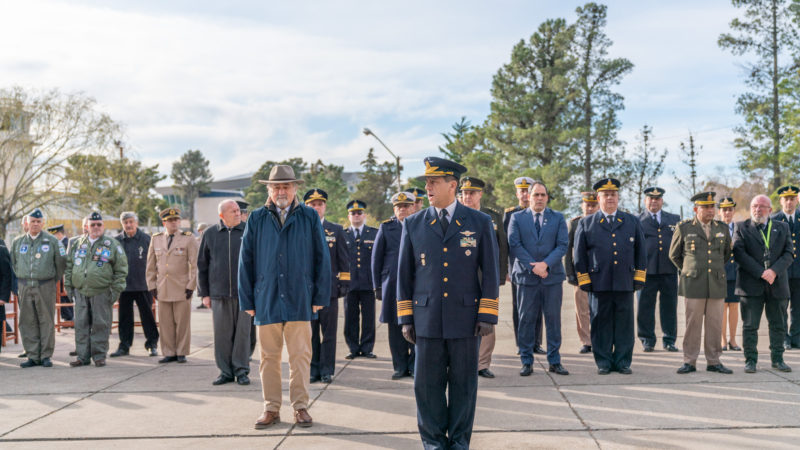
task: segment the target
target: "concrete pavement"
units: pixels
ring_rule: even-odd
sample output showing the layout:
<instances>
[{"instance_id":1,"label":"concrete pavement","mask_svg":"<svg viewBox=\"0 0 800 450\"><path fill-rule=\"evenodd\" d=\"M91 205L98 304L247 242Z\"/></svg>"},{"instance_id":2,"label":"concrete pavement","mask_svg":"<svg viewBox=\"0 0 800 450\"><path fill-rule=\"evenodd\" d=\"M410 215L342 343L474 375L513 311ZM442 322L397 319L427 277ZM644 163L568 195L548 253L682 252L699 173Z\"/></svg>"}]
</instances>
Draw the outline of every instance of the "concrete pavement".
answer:
<instances>
[{"instance_id":1,"label":"concrete pavement","mask_svg":"<svg viewBox=\"0 0 800 450\"><path fill-rule=\"evenodd\" d=\"M75 346L71 329L58 334L53 368L19 369L21 345L11 345L0 352L0 449L58 447L63 448L270 448L421 448L416 423L415 405L411 379L392 381L386 327L378 327L376 348L377 360L357 359L347 362L340 321L336 379L331 385L312 384L310 412L316 423L309 429L295 428L288 399L288 366L284 352L284 404L281 424L261 432L252 428L262 409L257 359L251 364L251 386L226 385L218 387L210 385L219 372L214 366L210 310L192 310L192 351L187 364L159 364L143 350L144 339L138 327L131 356L108 359L108 367L70 368L68 352ZM800 350L788 351L785 360L797 371L787 374L770 370L766 321L761 326L759 373L744 374L742 352L725 352L722 361L736 372L731 376L706 372L702 353L696 374L676 375L683 353L642 352L638 343L632 365L633 375L598 376L591 355L579 355L571 286L565 284L562 324L563 335L562 360L570 376L548 374L546 360L537 358L532 377L519 377L520 365L513 342L509 286L501 289L501 315L492 369L498 377L491 380L481 379L472 448L795 448L800 446ZM683 303L679 302L679 348L682 344ZM112 352L118 343L115 329L111 341Z\"/></svg>"}]
</instances>

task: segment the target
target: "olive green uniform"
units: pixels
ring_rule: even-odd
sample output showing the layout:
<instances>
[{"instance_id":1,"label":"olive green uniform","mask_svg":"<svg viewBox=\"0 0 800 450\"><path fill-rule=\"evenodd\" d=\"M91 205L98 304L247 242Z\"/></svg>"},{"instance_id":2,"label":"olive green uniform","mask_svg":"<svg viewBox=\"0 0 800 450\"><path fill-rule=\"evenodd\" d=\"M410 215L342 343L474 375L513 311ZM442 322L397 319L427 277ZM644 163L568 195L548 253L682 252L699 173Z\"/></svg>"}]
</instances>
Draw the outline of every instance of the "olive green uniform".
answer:
<instances>
[{"instance_id":1,"label":"olive green uniform","mask_svg":"<svg viewBox=\"0 0 800 450\"><path fill-rule=\"evenodd\" d=\"M33 239L28 233L15 239L11 249L11 263L18 280L18 287L20 314L19 329L22 335L23 347L29 359L39 365L43 359L52 357L55 341L54 319L57 290L56 283L64 272L66 251L60 241L49 233L42 231Z\"/></svg>"},{"instance_id":2,"label":"olive green uniform","mask_svg":"<svg viewBox=\"0 0 800 450\"><path fill-rule=\"evenodd\" d=\"M119 242L105 235L101 236L92 244L87 234L70 243L65 274L65 287L75 301L75 336L77 359L88 365L90 358L95 361L104 360L108 352L113 306L125 288L128 269L127 257Z\"/></svg>"}]
</instances>

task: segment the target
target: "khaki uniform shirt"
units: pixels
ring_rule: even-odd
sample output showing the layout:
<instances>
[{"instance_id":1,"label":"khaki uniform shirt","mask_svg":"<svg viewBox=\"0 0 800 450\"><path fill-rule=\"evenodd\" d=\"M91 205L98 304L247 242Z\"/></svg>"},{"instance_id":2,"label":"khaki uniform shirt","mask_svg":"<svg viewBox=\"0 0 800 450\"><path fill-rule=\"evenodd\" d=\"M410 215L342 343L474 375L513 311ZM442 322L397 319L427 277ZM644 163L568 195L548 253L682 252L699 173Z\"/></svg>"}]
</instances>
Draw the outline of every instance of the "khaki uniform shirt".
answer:
<instances>
[{"instance_id":1,"label":"khaki uniform shirt","mask_svg":"<svg viewBox=\"0 0 800 450\"><path fill-rule=\"evenodd\" d=\"M198 249L198 243L190 231L183 232L177 231L174 236L172 242L168 249L168 234L164 232L157 233L152 236L147 259L146 274L148 290L157 289L157 300L170 302L186 300L186 290L196 290L196 265Z\"/></svg>"}]
</instances>

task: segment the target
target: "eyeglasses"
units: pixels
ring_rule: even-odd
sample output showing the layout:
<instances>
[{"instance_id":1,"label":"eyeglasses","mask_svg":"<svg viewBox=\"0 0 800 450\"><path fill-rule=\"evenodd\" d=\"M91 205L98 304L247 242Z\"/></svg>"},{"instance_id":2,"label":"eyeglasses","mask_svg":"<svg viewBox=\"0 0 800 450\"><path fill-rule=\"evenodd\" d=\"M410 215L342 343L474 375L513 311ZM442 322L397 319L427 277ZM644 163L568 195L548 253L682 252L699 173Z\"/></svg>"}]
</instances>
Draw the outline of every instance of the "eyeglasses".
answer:
<instances>
[{"instance_id":1,"label":"eyeglasses","mask_svg":"<svg viewBox=\"0 0 800 450\"><path fill-rule=\"evenodd\" d=\"M101 227L104 225L101 223L93 223L89 224L89 227Z\"/></svg>"}]
</instances>

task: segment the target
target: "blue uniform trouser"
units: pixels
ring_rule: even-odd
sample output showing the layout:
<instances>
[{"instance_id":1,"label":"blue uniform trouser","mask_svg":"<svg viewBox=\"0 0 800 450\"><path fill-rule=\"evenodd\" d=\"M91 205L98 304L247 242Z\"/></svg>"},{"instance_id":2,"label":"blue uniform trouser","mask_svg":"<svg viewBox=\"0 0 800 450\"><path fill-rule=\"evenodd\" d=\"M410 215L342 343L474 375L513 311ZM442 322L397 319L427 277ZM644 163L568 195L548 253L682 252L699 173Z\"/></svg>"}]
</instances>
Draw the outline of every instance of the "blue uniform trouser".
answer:
<instances>
[{"instance_id":1,"label":"blue uniform trouser","mask_svg":"<svg viewBox=\"0 0 800 450\"><path fill-rule=\"evenodd\" d=\"M402 335L402 325L398 325L396 320L387 322L389 344L392 360L393 368L395 372L404 373L414 373L415 350L414 345L408 342Z\"/></svg>"},{"instance_id":2,"label":"blue uniform trouser","mask_svg":"<svg viewBox=\"0 0 800 450\"><path fill-rule=\"evenodd\" d=\"M637 332L638 337L645 346L655 346L657 339L655 332L655 311L657 295L659 298L659 314L663 336L662 341L663 345L674 344L677 338L677 274L666 274L652 275L648 274L643 289L638 292Z\"/></svg>"},{"instance_id":3,"label":"blue uniform trouser","mask_svg":"<svg viewBox=\"0 0 800 450\"><path fill-rule=\"evenodd\" d=\"M543 315L546 323L547 343L547 358L549 364L560 364L561 328L561 310L563 289L562 283L551 285L542 285L530 286L518 285L519 331L519 340L520 356L522 364L533 364L533 350L535 343L536 327L537 323L541 324Z\"/></svg>"},{"instance_id":4,"label":"blue uniform trouser","mask_svg":"<svg viewBox=\"0 0 800 450\"><path fill-rule=\"evenodd\" d=\"M635 339L634 330L633 292L629 291L609 291L605 292L589 292L592 348L597 367L615 370L625 367L630 367Z\"/></svg>"},{"instance_id":5,"label":"blue uniform trouser","mask_svg":"<svg viewBox=\"0 0 800 450\"><path fill-rule=\"evenodd\" d=\"M315 378L327 375L333 376L335 372L335 362L338 316L338 298L334 297L330 299L330 304L318 311L318 319L311 319L312 336L311 340L312 352L312 357L310 367L310 371L311 377Z\"/></svg>"},{"instance_id":6,"label":"blue uniform trouser","mask_svg":"<svg viewBox=\"0 0 800 450\"><path fill-rule=\"evenodd\" d=\"M425 449L468 449L473 426L476 404L478 381L477 369L478 365L479 336L455 339L427 338L418 336L416 342L416 354L414 388L417 405L418 426Z\"/></svg>"},{"instance_id":7,"label":"blue uniform trouser","mask_svg":"<svg viewBox=\"0 0 800 450\"><path fill-rule=\"evenodd\" d=\"M369 290L353 290L348 292L345 298L344 309L344 336L351 353L355 355L371 353L373 349L375 340L375 296L373 291Z\"/></svg>"},{"instance_id":8,"label":"blue uniform trouser","mask_svg":"<svg viewBox=\"0 0 800 450\"><path fill-rule=\"evenodd\" d=\"M785 342L793 347L800 347L800 278L789 278L790 296L788 309L786 313L785 327L787 331Z\"/></svg>"}]
</instances>

